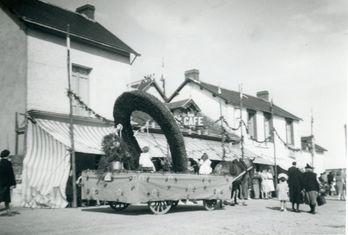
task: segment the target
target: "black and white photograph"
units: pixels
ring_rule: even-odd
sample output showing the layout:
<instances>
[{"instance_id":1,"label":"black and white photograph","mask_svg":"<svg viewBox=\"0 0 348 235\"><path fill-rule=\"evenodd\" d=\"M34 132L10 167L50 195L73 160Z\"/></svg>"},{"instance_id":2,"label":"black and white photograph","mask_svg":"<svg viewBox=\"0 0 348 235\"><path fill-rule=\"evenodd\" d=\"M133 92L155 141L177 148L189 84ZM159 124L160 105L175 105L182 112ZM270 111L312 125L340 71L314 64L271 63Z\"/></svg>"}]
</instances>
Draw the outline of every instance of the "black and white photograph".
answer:
<instances>
[{"instance_id":1,"label":"black and white photograph","mask_svg":"<svg viewBox=\"0 0 348 235\"><path fill-rule=\"evenodd\" d=\"M195 235L347 234L346 211L347 128L348 24L348 0L97 0L0 0L0 234L46 234Z\"/></svg>"}]
</instances>

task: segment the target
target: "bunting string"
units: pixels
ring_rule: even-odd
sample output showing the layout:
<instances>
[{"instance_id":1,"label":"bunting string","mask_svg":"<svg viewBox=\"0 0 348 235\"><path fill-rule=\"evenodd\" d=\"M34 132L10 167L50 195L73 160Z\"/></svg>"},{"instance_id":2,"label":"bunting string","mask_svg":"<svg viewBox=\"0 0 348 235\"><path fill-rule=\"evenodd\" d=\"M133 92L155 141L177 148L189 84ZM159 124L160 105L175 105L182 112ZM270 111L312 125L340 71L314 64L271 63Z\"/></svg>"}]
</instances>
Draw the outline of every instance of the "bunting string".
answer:
<instances>
[{"instance_id":1,"label":"bunting string","mask_svg":"<svg viewBox=\"0 0 348 235\"><path fill-rule=\"evenodd\" d=\"M71 90L68 89L67 91L67 95L68 97L72 96L72 97L78 104L78 105L90 114L92 114L98 119L108 123L111 121L101 115L97 113L88 106L81 98Z\"/></svg>"}]
</instances>

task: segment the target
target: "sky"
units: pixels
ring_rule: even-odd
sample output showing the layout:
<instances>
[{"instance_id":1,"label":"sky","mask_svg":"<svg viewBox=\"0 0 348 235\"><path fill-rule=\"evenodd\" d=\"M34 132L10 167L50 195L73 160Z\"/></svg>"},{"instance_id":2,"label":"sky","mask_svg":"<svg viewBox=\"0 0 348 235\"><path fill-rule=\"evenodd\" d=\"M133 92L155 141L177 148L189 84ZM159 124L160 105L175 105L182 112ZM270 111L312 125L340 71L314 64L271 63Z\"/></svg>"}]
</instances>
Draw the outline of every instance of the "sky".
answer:
<instances>
[{"instance_id":1,"label":"sky","mask_svg":"<svg viewBox=\"0 0 348 235\"><path fill-rule=\"evenodd\" d=\"M132 66L132 81L141 80L145 75L154 74L158 80L164 70L167 86L167 94L171 94L184 80L184 71L194 68L200 70L200 80L229 89L238 90L238 85L242 82L244 92L254 96L257 91L268 90L275 104L302 118L300 126L300 136L311 135L311 113L314 119L314 132L316 143L327 149L325 164L325 168L339 168L346 165L344 125L347 121L348 24L348 1L344 0L195 0L115 0L111 1L105 0L46 0L46 1L67 9L71 10L88 3L96 7L96 20L141 54ZM164 60L164 69L160 68Z\"/></svg>"}]
</instances>

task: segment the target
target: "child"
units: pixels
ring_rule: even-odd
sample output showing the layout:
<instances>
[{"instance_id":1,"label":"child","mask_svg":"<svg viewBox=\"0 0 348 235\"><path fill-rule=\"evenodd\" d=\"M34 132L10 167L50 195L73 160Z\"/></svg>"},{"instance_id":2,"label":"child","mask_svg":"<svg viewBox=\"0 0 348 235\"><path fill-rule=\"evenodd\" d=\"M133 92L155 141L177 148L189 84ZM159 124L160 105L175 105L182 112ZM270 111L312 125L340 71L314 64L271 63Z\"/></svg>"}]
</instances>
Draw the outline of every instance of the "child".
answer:
<instances>
[{"instance_id":1,"label":"child","mask_svg":"<svg viewBox=\"0 0 348 235\"><path fill-rule=\"evenodd\" d=\"M280 174L278 178L280 179L280 181L277 186L277 190L278 198L280 202L281 208L280 210L282 211L286 211L286 202L288 199L288 194L289 190L288 185L286 181L287 177L285 174Z\"/></svg>"}]
</instances>

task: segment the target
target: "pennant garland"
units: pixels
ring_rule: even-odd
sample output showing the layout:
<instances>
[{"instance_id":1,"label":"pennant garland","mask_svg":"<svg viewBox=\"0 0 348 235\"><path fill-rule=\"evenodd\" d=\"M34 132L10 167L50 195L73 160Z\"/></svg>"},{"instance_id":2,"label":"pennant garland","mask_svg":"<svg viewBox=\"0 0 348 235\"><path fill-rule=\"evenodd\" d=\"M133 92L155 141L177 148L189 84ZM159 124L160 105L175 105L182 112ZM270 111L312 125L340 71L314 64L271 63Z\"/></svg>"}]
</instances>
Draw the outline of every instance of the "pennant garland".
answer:
<instances>
[{"instance_id":1,"label":"pennant garland","mask_svg":"<svg viewBox=\"0 0 348 235\"><path fill-rule=\"evenodd\" d=\"M108 123L111 121L97 113L88 106L87 104L82 101L82 99L71 90L67 90L67 97L72 96L73 99L78 102L78 105L85 110L90 114L92 114L98 119Z\"/></svg>"}]
</instances>

